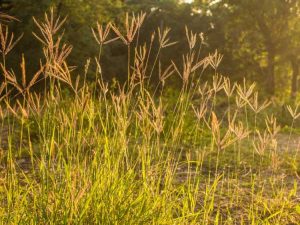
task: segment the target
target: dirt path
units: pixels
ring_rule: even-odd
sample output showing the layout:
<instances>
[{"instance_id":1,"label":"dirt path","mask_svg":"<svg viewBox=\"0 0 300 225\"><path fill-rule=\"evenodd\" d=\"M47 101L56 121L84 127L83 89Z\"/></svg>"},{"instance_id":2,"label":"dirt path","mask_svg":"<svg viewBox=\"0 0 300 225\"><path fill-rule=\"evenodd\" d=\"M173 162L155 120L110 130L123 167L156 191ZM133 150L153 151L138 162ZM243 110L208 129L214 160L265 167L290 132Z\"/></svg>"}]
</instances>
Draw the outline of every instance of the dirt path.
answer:
<instances>
[{"instance_id":1,"label":"dirt path","mask_svg":"<svg viewBox=\"0 0 300 225\"><path fill-rule=\"evenodd\" d=\"M295 134L289 135L290 134L280 133L282 134L278 134L277 138L278 144L278 149L281 151L291 151L295 152L296 151L300 151L300 135Z\"/></svg>"}]
</instances>

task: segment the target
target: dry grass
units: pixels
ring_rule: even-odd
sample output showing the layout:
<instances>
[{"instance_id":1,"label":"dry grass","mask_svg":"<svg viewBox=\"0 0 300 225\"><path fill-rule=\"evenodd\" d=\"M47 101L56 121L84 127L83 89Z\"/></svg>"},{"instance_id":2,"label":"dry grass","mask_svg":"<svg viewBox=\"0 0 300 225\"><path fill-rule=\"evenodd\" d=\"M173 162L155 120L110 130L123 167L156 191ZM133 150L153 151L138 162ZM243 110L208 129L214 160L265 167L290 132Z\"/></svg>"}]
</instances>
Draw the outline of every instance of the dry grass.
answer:
<instances>
[{"instance_id":1,"label":"dry grass","mask_svg":"<svg viewBox=\"0 0 300 225\"><path fill-rule=\"evenodd\" d=\"M162 65L160 59L163 55L161 49L170 47L177 43L170 40L170 28L158 29L150 38L149 44L138 44L139 32L145 18L145 13L125 17L125 34L115 25L110 23L105 27L99 24L92 31L99 48L99 55L95 57L96 85L90 85L85 81L91 65L88 60L83 76L74 77L73 68L66 63L72 47L63 42L61 30L66 19L56 18L52 9L42 21L34 20L40 32L33 35L42 43L44 56L36 73L31 76L26 73L26 59L22 58L20 76L5 66L5 58L19 40L9 33L7 25L0 25L1 51L3 55L1 66L3 82L0 88L1 98L0 203L0 219L2 224L212 224L297 224L300 220L300 206L298 189L299 145L288 151L282 149L282 135L276 118L265 110L273 103L260 100L254 84L232 83L229 78L218 74L218 67L223 57L218 51L201 58L203 34L196 34L186 28L188 52L182 56L182 65L176 65L170 58L170 65ZM128 78L126 84L117 84L117 90L111 88L103 77L101 66L102 46L120 40L128 47ZM182 89L175 91L167 86L168 80L178 75L182 80ZM292 128L299 117L298 107L287 106L292 118ZM211 81L203 81L201 77L210 67L213 73ZM44 81L44 93L35 93L32 87ZM159 83L152 87L152 76L157 76ZM73 92L67 95L63 91L63 85ZM225 98L226 105L220 110L220 103ZM293 138L292 133L287 137L290 143ZM154 48L153 42L158 42L158 49ZM153 63L149 62L150 58L154 59Z\"/></svg>"}]
</instances>

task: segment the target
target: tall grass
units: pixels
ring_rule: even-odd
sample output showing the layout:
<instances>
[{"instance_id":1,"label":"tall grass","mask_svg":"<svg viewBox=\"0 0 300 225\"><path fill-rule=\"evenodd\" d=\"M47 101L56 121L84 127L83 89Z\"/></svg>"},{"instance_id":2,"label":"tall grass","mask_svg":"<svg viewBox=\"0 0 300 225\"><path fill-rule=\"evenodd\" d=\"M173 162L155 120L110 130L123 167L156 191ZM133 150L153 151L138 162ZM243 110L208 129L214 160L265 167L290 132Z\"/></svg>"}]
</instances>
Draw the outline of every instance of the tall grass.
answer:
<instances>
[{"instance_id":1,"label":"tall grass","mask_svg":"<svg viewBox=\"0 0 300 225\"><path fill-rule=\"evenodd\" d=\"M75 71L67 63L67 58L73 48L64 42L61 31L66 19L56 18L52 9L41 22L34 19L39 31L33 34L42 43L44 56L36 73L30 76L26 72L26 58L22 58L20 76L5 66L6 49L10 49L5 41L1 48L3 59L1 65L3 82L1 86L1 133L0 218L1 224L297 224L300 220L300 207L298 190L299 148L289 147L285 149L280 148L280 127L275 117L266 112L271 102L258 100L255 84L233 83L227 78L217 73L223 56L217 52L202 57L201 52L204 39L202 34L195 34L186 27L188 51L182 58L182 65L176 65L170 58L170 65L163 65L160 60L163 48L168 48L175 44L168 28L155 31L147 44L139 43L138 36L146 14L126 16L124 30L111 23L105 27L100 24L92 31L100 51L93 64L88 60L83 76L74 77ZM128 48L127 71L127 81L114 88L103 78L101 66L102 47L115 41L122 41ZM182 87L178 91L168 87L168 80L177 75L182 79ZM88 83L86 77L93 65L96 78L94 86ZM44 82L44 93L34 92L33 87ZM213 70L211 80L203 81L202 74ZM294 122L299 116L293 108L288 106ZM1 24L2 37L7 37L7 25ZM158 83L154 85L150 79L156 75ZM153 42L158 42L158 49L154 48ZM289 134L289 142L294 138Z\"/></svg>"}]
</instances>

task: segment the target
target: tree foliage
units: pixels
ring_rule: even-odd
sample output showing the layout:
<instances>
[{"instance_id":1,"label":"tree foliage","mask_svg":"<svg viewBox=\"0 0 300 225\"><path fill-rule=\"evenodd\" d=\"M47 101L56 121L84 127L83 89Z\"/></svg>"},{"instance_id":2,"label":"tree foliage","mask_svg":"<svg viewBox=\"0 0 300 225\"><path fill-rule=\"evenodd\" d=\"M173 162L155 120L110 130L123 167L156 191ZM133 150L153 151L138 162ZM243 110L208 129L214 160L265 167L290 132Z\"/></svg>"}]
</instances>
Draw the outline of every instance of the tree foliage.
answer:
<instances>
[{"instance_id":1,"label":"tree foliage","mask_svg":"<svg viewBox=\"0 0 300 225\"><path fill-rule=\"evenodd\" d=\"M37 2L33 0L13 0L9 1L0 1L0 8L8 10L10 14L19 18L21 22L17 22L12 25L13 31L18 34L24 32L24 37L15 54L11 56L10 64L13 65L20 53L24 52L26 56L36 59L40 58L41 54L38 50L38 42L32 40L31 32L35 29L32 17L40 18L49 7L54 7L57 15L68 16L68 21L65 31L65 39L75 47L70 59L70 63L83 68L87 58L97 56L98 49L90 29L96 26L96 22L105 24L111 21L119 25L123 23L126 11L142 11L147 12L147 19L140 36L141 42L146 41L157 28L168 27L172 28L171 34L173 39L179 42L176 47L178 54L186 48L186 43L184 39L186 25L195 32L205 34L206 45L203 51L207 53L217 49L225 55L220 71L237 79L242 79L245 75L249 79L259 81L265 92L271 95L282 93L286 96L290 95L291 99L295 100L298 92L299 74L299 64L300 58L298 54L300 46L299 31L299 5L298 0L222 0L218 1L208 0L195 0L193 4L185 4L178 0L78 0L41 0ZM126 57L126 49L115 42L112 46L104 48L103 60L109 78L116 77L120 78L123 74L116 74L116 67L125 67L125 65L110 66L113 62L120 61L121 57ZM31 60L29 67L36 67L39 60ZM164 54L172 56L172 52L165 51ZM175 61L181 59L174 57Z\"/></svg>"}]
</instances>

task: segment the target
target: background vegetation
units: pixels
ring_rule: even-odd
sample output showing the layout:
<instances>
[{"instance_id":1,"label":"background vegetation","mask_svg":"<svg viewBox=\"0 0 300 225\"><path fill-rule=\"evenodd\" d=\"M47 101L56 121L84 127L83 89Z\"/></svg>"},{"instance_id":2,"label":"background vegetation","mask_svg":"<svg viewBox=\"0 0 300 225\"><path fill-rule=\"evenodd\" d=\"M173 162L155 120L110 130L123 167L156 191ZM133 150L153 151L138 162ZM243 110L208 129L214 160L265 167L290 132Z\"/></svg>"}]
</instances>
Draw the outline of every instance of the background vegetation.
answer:
<instances>
[{"instance_id":1,"label":"background vegetation","mask_svg":"<svg viewBox=\"0 0 300 225\"><path fill-rule=\"evenodd\" d=\"M137 12L142 11L147 12L147 19L140 33L141 41L146 41L153 29L153 28L167 26L172 28L171 35L178 43L172 51L164 51L165 55L174 56L174 51L180 55L186 47L183 40L186 25L195 32L204 34L206 44L203 50L207 53L214 52L216 48L225 56L219 73L226 74L236 80L242 80L244 76L249 80L256 81L266 95L277 95L281 101L294 100L298 97L299 75L299 14L299 2L295 0L245 0L241 1L231 0L212 1L202 0L195 0L191 5L178 0L98 0L42 0L38 2L31 0L8 1L1 1L2 9L17 17L22 22L13 24L11 29L17 34L25 33L22 42L8 60L12 64L19 60L20 53L24 53L26 57L30 57L29 68L35 68L41 54L38 41L32 41L32 31L35 30L32 15L39 19L50 6L55 7L57 14L68 15L69 19L65 27L65 40L76 47L69 58L70 64L78 66L78 70L82 69L86 59L97 55L97 46L89 29L96 26L96 22L105 23L113 20L117 25L121 25L126 12L131 11ZM103 59L106 79L124 79L122 69L126 72L126 66L121 63L127 56L126 47L116 42L102 50L105 52ZM120 62L117 66L109 66L116 60ZM171 57L176 61L179 57ZM89 78L93 79L90 73Z\"/></svg>"}]
</instances>

